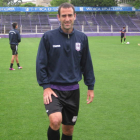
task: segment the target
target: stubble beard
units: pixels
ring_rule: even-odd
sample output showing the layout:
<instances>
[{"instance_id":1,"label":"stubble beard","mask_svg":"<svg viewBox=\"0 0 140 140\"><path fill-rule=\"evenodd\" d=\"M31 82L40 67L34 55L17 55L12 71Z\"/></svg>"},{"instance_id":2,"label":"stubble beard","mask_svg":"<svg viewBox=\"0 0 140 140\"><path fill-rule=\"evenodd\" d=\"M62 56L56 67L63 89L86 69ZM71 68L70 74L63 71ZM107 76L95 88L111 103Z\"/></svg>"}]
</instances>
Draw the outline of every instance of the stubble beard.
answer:
<instances>
[{"instance_id":1,"label":"stubble beard","mask_svg":"<svg viewBox=\"0 0 140 140\"><path fill-rule=\"evenodd\" d=\"M73 29L73 23L72 23L68 26L69 27L65 26L65 24L62 25L64 30L68 31L67 32L72 29Z\"/></svg>"}]
</instances>

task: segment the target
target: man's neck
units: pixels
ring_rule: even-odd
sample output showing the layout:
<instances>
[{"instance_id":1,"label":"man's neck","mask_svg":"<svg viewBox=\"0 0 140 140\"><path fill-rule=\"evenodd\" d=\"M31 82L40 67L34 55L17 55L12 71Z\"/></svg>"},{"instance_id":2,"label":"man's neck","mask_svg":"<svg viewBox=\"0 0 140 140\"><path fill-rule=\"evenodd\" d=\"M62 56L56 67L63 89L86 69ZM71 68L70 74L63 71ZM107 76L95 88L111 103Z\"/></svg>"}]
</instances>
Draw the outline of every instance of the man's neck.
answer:
<instances>
[{"instance_id":1,"label":"man's neck","mask_svg":"<svg viewBox=\"0 0 140 140\"><path fill-rule=\"evenodd\" d=\"M66 30L61 27L61 28L64 33L68 34L72 33L73 29L74 28L67 30Z\"/></svg>"}]
</instances>

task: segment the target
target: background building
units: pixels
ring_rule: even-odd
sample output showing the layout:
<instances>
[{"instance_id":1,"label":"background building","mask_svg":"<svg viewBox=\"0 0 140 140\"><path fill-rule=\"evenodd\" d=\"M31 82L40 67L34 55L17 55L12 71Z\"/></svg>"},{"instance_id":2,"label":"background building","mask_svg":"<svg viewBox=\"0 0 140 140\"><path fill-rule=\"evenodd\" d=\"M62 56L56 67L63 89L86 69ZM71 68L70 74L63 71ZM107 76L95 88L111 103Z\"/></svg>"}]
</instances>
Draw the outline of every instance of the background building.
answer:
<instances>
[{"instance_id":1,"label":"background building","mask_svg":"<svg viewBox=\"0 0 140 140\"><path fill-rule=\"evenodd\" d=\"M29 2L35 4L36 4L36 0L31 0L23 2L22 3L22 4L29 3Z\"/></svg>"},{"instance_id":2,"label":"background building","mask_svg":"<svg viewBox=\"0 0 140 140\"><path fill-rule=\"evenodd\" d=\"M51 5L50 4L51 0L31 0L23 2L22 3L22 4L29 3L29 2L35 4L36 4L36 6L40 5L41 6L47 7Z\"/></svg>"},{"instance_id":3,"label":"background building","mask_svg":"<svg viewBox=\"0 0 140 140\"><path fill-rule=\"evenodd\" d=\"M51 0L36 0L36 6L41 5L45 7L51 6L50 5Z\"/></svg>"},{"instance_id":4,"label":"background building","mask_svg":"<svg viewBox=\"0 0 140 140\"><path fill-rule=\"evenodd\" d=\"M127 7L132 6L129 4L127 4L131 1L129 0L117 0L118 4L118 6Z\"/></svg>"}]
</instances>

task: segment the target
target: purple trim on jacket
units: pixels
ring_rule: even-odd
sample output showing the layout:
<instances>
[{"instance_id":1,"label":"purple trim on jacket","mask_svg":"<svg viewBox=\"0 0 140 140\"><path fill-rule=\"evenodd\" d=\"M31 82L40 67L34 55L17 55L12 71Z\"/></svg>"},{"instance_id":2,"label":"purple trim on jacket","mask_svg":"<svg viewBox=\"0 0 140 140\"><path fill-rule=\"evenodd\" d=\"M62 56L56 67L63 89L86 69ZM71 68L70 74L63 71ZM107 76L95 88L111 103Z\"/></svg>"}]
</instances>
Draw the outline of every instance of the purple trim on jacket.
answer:
<instances>
[{"instance_id":1,"label":"purple trim on jacket","mask_svg":"<svg viewBox=\"0 0 140 140\"><path fill-rule=\"evenodd\" d=\"M70 91L74 90L79 89L79 84L66 86L59 85L55 85L51 84L50 88L55 89L61 91Z\"/></svg>"}]
</instances>

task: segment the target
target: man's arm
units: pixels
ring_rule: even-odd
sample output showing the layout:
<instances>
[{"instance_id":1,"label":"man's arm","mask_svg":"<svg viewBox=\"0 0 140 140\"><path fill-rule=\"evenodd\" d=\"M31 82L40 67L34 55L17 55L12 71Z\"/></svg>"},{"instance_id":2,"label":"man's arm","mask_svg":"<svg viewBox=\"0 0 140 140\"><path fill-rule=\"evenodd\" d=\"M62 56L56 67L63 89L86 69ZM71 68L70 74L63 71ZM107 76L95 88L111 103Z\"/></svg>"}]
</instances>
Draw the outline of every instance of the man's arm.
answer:
<instances>
[{"instance_id":1,"label":"man's arm","mask_svg":"<svg viewBox=\"0 0 140 140\"><path fill-rule=\"evenodd\" d=\"M44 102L44 104L50 104L48 103L52 102L51 94L52 95L56 97L57 97L57 96L54 91L50 88L50 83L48 77L47 71L48 63L48 54L47 54L49 46L47 42L47 39L45 35L44 34L41 40L39 45L37 57L36 62L36 68L37 80L40 86L42 86L44 90L43 98Z\"/></svg>"},{"instance_id":2,"label":"man's arm","mask_svg":"<svg viewBox=\"0 0 140 140\"><path fill-rule=\"evenodd\" d=\"M14 34L11 34L11 30L9 33L9 39L10 45L12 42Z\"/></svg>"},{"instance_id":3,"label":"man's arm","mask_svg":"<svg viewBox=\"0 0 140 140\"><path fill-rule=\"evenodd\" d=\"M126 36L126 29L124 32L124 36Z\"/></svg>"},{"instance_id":4,"label":"man's arm","mask_svg":"<svg viewBox=\"0 0 140 140\"><path fill-rule=\"evenodd\" d=\"M89 49L88 40L86 36L84 43L84 47L82 55L81 64L82 71L84 78L85 85L89 86L88 87L87 98L87 102L88 104L92 102L94 97L94 89L95 79L94 72L93 68L92 61Z\"/></svg>"},{"instance_id":5,"label":"man's arm","mask_svg":"<svg viewBox=\"0 0 140 140\"><path fill-rule=\"evenodd\" d=\"M50 86L50 84L47 71L48 64L48 60L47 47L49 47L47 43L47 39L45 35L45 33L41 39L38 50L36 62L36 72L38 84L43 87L43 89L49 88Z\"/></svg>"},{"instance_id":6,"label":"man's arm","mask_svg":"<svg viewBox=\"0 0 140 140\"><path fill-rule=\"evenodd\" d=\"M88 41L87 36L84 41L84 47L82 52L82 56L80 66L81 64L81 70L83 74L84 78L85 85L89 86L88 87L88 90L94 90L95 79L94 72L93 68L92 61L90 53L88 43Z\"/></svg>"},{"instance_id":7,"label":"man's arm","mask_svg":"<svg viewBox=\"0 0 140 140\"><path fill-rule=\"evenodd\" d=\"M119 32L124 33L122 30Z\"/></svg>"},{"instance_id":8,"label":"man's arm","mask_svg":"<svg viewBox=\"0 0 140 140\"><path fill-rule=\"evenodd\" d=\"M17 32L18 38L18 43L21 42L21 37L19 32Z\"/></svg>"},{"instance_id":9,"label":"man's arm","mask_svg":"<svg viewBox=\"0 0 140 140\"><path fill-rule=\"evenodd\" d=\"M87 95L87 104L91 103L93 101L94 95L94 90L88 90Z\"/></svg>"},{"instance_id":10,"label":"man's arm","mask_svg":"<svg viewBox=\"0 0 140 140\"><path fill-rule=\"evenodd\" d=\"M11 44L11 40L10 31L9 34L9 44Z\"/></svg>"}]
</instances>

